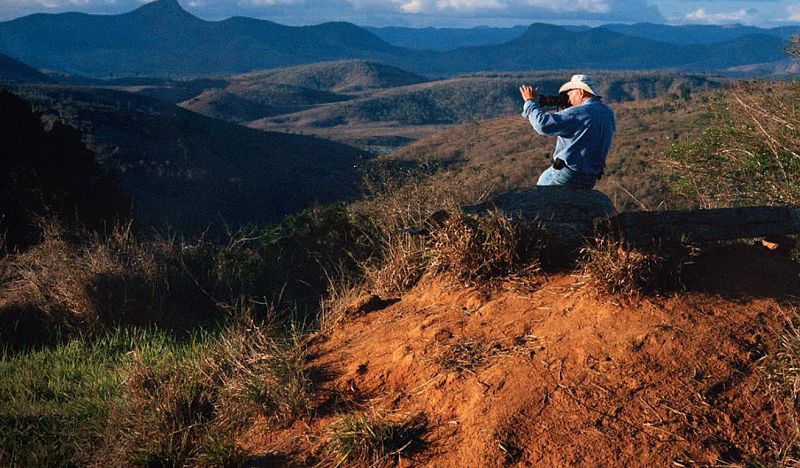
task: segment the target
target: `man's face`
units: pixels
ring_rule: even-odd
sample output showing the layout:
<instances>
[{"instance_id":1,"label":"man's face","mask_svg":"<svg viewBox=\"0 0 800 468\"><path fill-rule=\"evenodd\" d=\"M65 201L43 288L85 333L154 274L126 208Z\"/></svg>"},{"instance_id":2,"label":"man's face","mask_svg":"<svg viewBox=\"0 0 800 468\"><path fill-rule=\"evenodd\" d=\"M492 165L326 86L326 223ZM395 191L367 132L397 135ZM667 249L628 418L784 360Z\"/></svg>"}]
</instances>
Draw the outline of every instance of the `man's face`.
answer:
<instances>
[{"instance_id":1,"label":"man's face","mask_svg":"<svg viewBox=\"0 0 800 468\"><path fill-rule=\"evenodd\" d=\"M583 100L584 91L580 89L572 89L567 92L568 100L571 106L576 106L581 104Z\"/></svg>"}]
</instances>

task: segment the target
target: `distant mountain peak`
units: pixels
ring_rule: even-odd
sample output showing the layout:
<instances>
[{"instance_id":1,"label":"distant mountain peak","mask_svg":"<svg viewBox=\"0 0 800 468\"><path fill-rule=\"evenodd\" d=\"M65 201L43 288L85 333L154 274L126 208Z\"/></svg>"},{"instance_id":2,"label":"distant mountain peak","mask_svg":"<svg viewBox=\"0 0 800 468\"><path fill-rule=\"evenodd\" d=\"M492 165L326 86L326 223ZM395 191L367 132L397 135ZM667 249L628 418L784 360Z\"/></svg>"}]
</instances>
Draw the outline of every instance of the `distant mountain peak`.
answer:
<instances>
[{"instance_id":1,"label":"distant mountain peak","mask_svg":"<svg viewBox=\"0 0 800 468\"><path fill-rule=\"evenodd\" d=\"M177 0L156 0L143 5L137 9L131 12L131 14L140 15L156 15L160 17L168 16L175 17L189 17L196 18L196 17L184 9Z\"/></svg>"}]
</instances>

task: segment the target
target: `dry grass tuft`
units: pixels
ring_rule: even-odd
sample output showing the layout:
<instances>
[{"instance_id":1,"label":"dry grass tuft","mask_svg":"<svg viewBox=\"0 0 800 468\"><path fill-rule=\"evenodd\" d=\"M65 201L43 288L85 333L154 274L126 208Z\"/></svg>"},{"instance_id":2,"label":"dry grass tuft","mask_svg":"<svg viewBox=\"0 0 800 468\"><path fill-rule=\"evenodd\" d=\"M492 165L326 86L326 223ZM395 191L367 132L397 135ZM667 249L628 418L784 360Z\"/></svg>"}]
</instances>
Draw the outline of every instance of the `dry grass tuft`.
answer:
<instances>
[{"instance_id":1,"label":"dry grass tuft","mask_svg":"<svg viewBox=\"0 0 800 468\"><path fill-rule=\"evenodd\" d=\"M478 337L463 337L458 340L448 345L433 361L441 366L448 371L459 372L466 371L471 372L485 365L492 356L502 349L497 342L487 342Z\"/></svg>"},{"instance_id":2,"label":"dry grass tuft","mask_svg":"<svg viewBox=\"0 0 800 468\"><path fill-rule=\"evenodd\" d=\"M434 258L431 268L432 272L452 274L461 284L468 286L512 278L525 278L541 271L540 264L541 255L545 247L545 232L538 222L508 217L499 212L495 211L481 217L465 215L453 215L445 222L444 226L433 233L432 249Z\"/></svg>"},{"instance_id":3,"label":"dry grass tuft","mask_svg":"<svg viewBox=\"0 0 800 468\"><path fill-rule=\"evenodd\" d=\"M230 367L224 380L225 396L228 410L222 415L230 419L229 424L235 424L255 414L260 414L273 424L285 424L294 420L309 417L311 413L312 396L312 382L304 370L305 354L305 347L297 330L292 329L286 337L285 331L279 336L262 326L258 326L249 319L240 320L239 325L222 336L225 363Z\"/></svg>"},{"instance_id":4,"label":"dry grass tuft","mask_svg":"<svg viewBox=\"0 0 800 468\"><path fill-rule=\"evenodd\" d=\"M800 329L797 325L800 315L796 309L792 309L782 330L777 332L777 348L771 356L766 356L760 369L766 380L767 394L771 399L777 413L783 413L787 415L786 422L783 426L776 426L770 438L770 459L766 461L760 461L758 465L773 466L800 466L800 420L798 416L800 409Z\"/></svg>"},{"instance_id":5,"label":"dry grass tuft","mask_svg":"<svg viewBox=\"0 0 800 468\"><path fill-rule=\"evenodd\" d=\"M365 182L370 197L353 208L371 222L370 231L377 255L362 266L366 288L378 294L393 296L404 292L412 287L424 274L430 262L429 237L418 234L431 231L439 227L440 219L433 214L445 212L456 212L462 205L481 202L486 194L477 192L459 183L455 173L439 170L424 165L420 169L398 174L397 171L379 171L375 177Z\"/></svg>"},{"instance_id":6,"label":"dry grass tuft","mask_svg":"<svg viewBox=\"0 0 800 468\"><path fill-rule=\"evenodd\" d=\"M392 462L399 463L402 458L409 458L426 447L423 438L428 429L427 417L422 413L414 416L400 419L383 417L377 415L369 416L343 417L330 426L326 447L329 454L336 466L346 465L351 466L355 465L374 466L388 464Z\"/></svg>"},{"instance_id":7,"label":"dry grass tuft","mask_svg":"<svg viewBox=\"0 0 800 468\"><path fill-rule=\"evenodd\" d=\"M617 243L606 238L596 239L595 244L584 248L581 263L583 273L589 277L591 283L599 290L612 295L631 296L678 288L683 286L682 277L686 266L691 264L699 251L686 245L666 246L651 252L625 249Z\"/></svg>"}]
</instances>

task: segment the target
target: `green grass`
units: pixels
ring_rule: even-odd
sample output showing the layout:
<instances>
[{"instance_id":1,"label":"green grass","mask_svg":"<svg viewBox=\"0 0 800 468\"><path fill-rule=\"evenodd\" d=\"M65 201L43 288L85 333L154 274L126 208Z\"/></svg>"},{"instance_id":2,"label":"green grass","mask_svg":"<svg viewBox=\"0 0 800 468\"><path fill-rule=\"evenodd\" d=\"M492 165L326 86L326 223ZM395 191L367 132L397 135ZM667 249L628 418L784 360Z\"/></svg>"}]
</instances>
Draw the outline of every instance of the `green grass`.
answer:
<instances>
[{"instance_id":1,"label":"green grass","mask_svg":"<svg viewBox=\"0 0 800 468\"><path fill-rule=\"evenodd\" d=\"M160 331L122 329L92 342L86 339L75 339L56 347L16 354L0 352L0 466L64 466L84 464L103 435L110 408L118 400L123 371L129 364L134 351L147 364L157 366L189 358L197 354L207 340L207 335L197 335L191 339L179 341Z\"/></svg>"}]
</instances>

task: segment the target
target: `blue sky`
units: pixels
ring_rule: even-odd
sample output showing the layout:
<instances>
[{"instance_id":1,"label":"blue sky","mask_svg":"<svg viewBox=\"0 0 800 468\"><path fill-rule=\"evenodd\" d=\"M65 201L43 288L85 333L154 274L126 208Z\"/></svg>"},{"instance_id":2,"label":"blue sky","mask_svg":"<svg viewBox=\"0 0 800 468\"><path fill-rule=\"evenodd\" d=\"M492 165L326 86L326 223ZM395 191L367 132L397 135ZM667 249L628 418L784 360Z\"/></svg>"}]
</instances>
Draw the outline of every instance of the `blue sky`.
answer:
<instances>
[{"instance_id":1,"label":"blue sky","mask_svg":"<svg viewBox=\"0 0 800 468\"><path fill-rule=\"evenodd\" d=\"M765 27L800 24L800 0L769 0L747 1L713 0L700 1L690 0L178 0L185 9L204 19L216 20L238 15L267 19L290 25L315 24L327 21L348 21L363 25L384 26L388 25L449 27L494 26L508 26L539 21L561 24L582 24L595 25L611 22L639 22L644 21L674 24L728 24L739 23ZM0 0L0 20L6 20L33 13L56 13L70 11L105 14L114 14L129 11L147 2L147 0Z\"/></svg>"}]
</instances>

